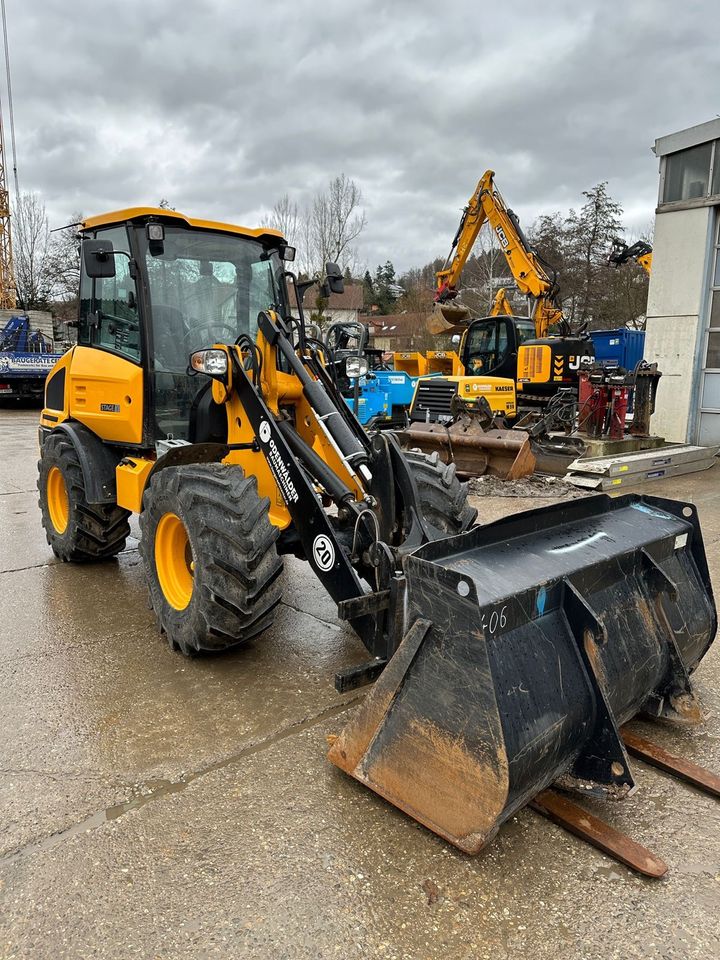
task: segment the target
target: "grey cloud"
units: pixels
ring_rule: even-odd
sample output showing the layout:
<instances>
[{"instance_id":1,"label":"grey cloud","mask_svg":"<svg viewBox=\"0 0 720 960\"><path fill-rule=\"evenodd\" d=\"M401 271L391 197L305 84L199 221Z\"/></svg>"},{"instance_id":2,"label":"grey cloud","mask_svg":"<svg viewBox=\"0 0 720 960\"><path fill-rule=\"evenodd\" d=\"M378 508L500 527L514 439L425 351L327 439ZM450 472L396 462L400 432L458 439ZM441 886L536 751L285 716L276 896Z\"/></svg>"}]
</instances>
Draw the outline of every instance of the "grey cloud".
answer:
<instances>
[{"instance_id":1,"label":"grey cloud","mask_svg":"<svg viewBox=\"0 0 720 960\"><path fill-rule=\"evenodd\" d=\"M360 252L372 267L390 257L401 269L446 253L462 206L484 168L493 167L503 193L525 222L542 213L581 203L581 191L604 179L631 215L633 226L643 227L651 220L657 192L657 165L649 147L657 136L716 116L720 66L712 0L678 5L666 0L611 4L599 0L492 5L456 0L439 4L366 0L353 3L277 2L130 0L110 8L95 3L8 0L21 186L43 194L53 225L61 225L78 208L89 213L168 197L177 208L198 215L250 223L285 192L302 201L342 170L362 185L369 217Z\"/></svg>"}]
</instances>

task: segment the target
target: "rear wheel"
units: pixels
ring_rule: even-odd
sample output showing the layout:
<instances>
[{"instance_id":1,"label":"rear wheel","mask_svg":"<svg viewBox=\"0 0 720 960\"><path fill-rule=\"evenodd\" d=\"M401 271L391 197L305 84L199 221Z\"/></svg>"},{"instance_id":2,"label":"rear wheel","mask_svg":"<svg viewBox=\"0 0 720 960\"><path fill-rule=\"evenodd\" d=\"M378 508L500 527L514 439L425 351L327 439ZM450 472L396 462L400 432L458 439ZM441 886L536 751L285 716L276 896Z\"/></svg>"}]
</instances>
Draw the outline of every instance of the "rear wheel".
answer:
<instances>
[{"instance_id":1,"label":"rear wheel","mask_svg":"<svg viewBox=\"0 0 720 960\"><path fill-rule=\"evenodd\" d=\"M129 512L113 503L91 504L87 502L83 473L74 445L66 435L58 433L49 436L43 445L40 459L38 463L39 477L37 483L40 495L39 504L47 540L56 556L64 561L85 562L109 558L123 550L130 531L128 520Z\"/></svg>"},{"instance_id":2,"label":"rear wheel","mask_svg":"<svg viewBox=\"0 0 720 960\"><path fill-rule=\"evenodd\" d=\"M467 503L468 485L458 480L454 464L447 465L439 457L437 452L427 455L415 449L403 452L418 487L420 503L424 517L431 525L449 535L462 533L474 523L478 511Z\"/></svg>"},{"instance_id":3,"label":"rear wheel","mask_svg":"<svg viewBox=\"0 0 720 960\"><path fill-rule=\"evenodd\" d=\"M282 561L276 550L278 531L271 523L268 514L269 500L258 495L255 477L246 477L240 467L220 464L195 465L165 468L154 477L146 490L140 522L142 533L140 549L147 575L151 604L171 646L188 655L203 651L219 651L252 639L271 625L281 596Z\"/></svg>"}]
</instances>

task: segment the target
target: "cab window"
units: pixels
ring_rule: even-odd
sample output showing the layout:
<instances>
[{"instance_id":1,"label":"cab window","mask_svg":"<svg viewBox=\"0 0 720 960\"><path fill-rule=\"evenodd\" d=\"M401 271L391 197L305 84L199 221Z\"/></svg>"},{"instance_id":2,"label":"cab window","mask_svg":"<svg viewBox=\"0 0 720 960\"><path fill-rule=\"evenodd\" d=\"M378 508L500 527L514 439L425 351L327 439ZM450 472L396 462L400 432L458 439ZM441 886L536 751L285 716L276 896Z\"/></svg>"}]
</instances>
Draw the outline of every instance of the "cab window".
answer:
<instances>
[{"instance_id":1,"label":"cab window","mask_svg":"<svg viewBox=\"0 0 720 960\"><path fill-rule=\"evenodd\" d=\"M101 348L138 362L141 356L140 335L140 326L135 282L130 275L129 257L122 254L114 256L115 276L110 278L89 279L82 271L80 287L80 309L78 343ZM114 251L129 253L129 242L125 227L115 227L97 231L94 237L112 242Z\"/></svg>"},{"instance_id":2,"label":"cab window","mask_svg":"<svg viewBox=\"0 0 720 960\"><path fill-rule=\"evenodd\" d=\"M525 321L519 320L515 322L518 345L519 346L526 342L526 341L536 339L536 335L535 326L533 321Z\"/></svg>"},{"instance_id":3,"label":"cab window","mask_svg":"<svg viewBox=\"0 0 720 960\"><path fill-rule=\"evenodd\" d=\"M487 374L498 365L498 321L494 319L483 320L473 323L468 333L467 342L467 358L465 364L468 375L474 375ZM505 333L505 346L507 342L507 337Z\"/></svg>"}]
</instances>

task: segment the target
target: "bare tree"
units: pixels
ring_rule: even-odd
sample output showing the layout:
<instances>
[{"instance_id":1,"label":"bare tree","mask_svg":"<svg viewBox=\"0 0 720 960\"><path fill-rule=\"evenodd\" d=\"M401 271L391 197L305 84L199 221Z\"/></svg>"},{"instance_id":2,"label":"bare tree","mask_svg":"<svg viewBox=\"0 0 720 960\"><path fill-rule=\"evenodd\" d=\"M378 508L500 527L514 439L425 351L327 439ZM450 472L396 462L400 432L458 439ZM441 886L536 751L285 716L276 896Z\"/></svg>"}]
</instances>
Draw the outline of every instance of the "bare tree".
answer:
<instances>
[{"instance_id":1,"label":"bare tree","mask_svg":"<svg viewBox=\"0 0 720 960\"><path fill-rule=\"evenodd\" d=\"M486 225L479 233L474 249L474 255L470 258L464 271L461 298L471 309L474 316L485 316L490 312L496 292L502 286L512 286L513 280L494 231Z\"/></svg>"},{"instance_id":2,"label":"bare tree","mask_svg":"<svg viewBox=\"0 0 720 960\"><path fill-rule=\"evenodd\" d=\"M51 239L49 255L49 270L52 282L52 292L55 301L65 303L69 306L78 299L80 272L80 244L77 227L84 217L81 213L75 213L71 218L72 224L53 233Z\"/></svg>"},{"instance_id":3,"label":"bare tree","mask_svg":"<svg viewBox=\"0 0 720 960\"><path fill-rule=\"evenodd\" d=\"M351 244L361 233L367 223L364 211L360 209L362 201L362 194L358 185L343 173L331 180L326 191L315 196L310 212L311 254L315 269L321 270L325 262L330 261L338 262L343 268L348 260L355 259Z\"/></svg>"},{"instance_id":4,"label":"bare tree","mask_svg":"<svg viewBox=\"0 0 720 960\"><path fill-rule=\"evenodd\" d=\"M286 194L278 200L267 217L270 226L281 231L285 237L298 251L296 264L299 273L310 276L320 273L328 260L338 262L342 269L348 268L354 276L361 265L357 253L352 245L367 224L365 213L361 208L363 196L358 185L343 173L330 181L326 190L317 193L308 206L302 208Z\"/></svg>"},{"instance_id":5,"label":"bare tree","mask_svg":"<svg viewBox=\"0 0 720 960\"><path fill-rule=\"evenodd\" d=\"M52 289L52 275L50 267L50 232L44 204L37 193L24 193L19 197L14 209L14 259L15 279L19 303L26 310L45 307L51 297Z\"/></svg>"},{"instance_id":6,"label":"bare tree","mask_svg":"<svg viewBox=\"0 0 720 960\"><path fill-rule=\"evenodd\" d=\"M297 202L291 200L288 194L284 194L274 205L268 217L269 226L281 232L290 245L297 247L300 236L301 217Z\"/></svg>"}]
</instances>

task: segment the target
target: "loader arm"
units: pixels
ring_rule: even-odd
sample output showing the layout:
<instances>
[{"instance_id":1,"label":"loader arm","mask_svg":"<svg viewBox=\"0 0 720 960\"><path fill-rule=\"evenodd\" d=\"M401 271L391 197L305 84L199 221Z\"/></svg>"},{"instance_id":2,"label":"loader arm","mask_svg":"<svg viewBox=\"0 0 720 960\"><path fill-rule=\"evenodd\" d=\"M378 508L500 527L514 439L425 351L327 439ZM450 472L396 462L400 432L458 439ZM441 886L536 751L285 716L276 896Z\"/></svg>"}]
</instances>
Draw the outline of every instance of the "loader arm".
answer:
<instances>
[{"instance_id":1,"label":"loader arm","mask_svg":"<svg viewBox=\"0 0 720 960\"><path fill-rule=\"evenodd\" d=\"M524 234L517 217L506 205L494 182L494 171L488 170L481 177L463 213L445 265L436 275L435 303L442 304L451 301L458 295L458 286L462 272L482 226L488 221L499 243L519 291L534 301L533 317L538 338L546 337L551 324L567 325L557 302L557 286L548 275Z\"/></svg>"},{"instance_id":2,"label":"loader arm","mask_svg":"<svg viewBox=\"0 0 720 960\"><path fill-rule=\"evenodd\" d=\"M285 503L304 554L321 583L337 604L340 617L350 622L373 658L372 662L339 675L338 686L344 691L374 678L391 657L402 638L404 627L404 582L402 557L440 535L425 520L419 505L417 488L394 436L379 435L371 441L348 410L333 381L310 346L292 343L290 330L276 313L269 311L258 316L258 340L264 355L261 380L257 383L253 372L247 370L241 346L221 347L228 354L231 372L224 390L229 398L236 397L251 425L255 440L251 444L265 459ZM276 359L299 382L308 413L331 446L343 471L336 470L303 439L295 423L277 409L270 386ZM322 501L322 493L332 501L353 532L351 545L344 539ZM352 477L352 486L343 478Z\"/></svg>"}]
</instances>

